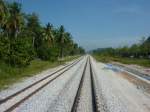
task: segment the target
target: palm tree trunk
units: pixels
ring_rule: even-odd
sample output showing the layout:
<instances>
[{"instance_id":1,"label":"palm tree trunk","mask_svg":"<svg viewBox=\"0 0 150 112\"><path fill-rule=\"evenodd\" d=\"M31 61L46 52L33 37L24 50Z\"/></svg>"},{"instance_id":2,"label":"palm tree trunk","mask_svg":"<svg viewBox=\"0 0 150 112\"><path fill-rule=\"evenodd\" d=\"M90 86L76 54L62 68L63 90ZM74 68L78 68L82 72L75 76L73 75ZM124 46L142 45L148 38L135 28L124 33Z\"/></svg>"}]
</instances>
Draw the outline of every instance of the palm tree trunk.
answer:
<instances>
[{"instance_id":1,"label":"palm tree trunk","mask_svg":"<svg viewBox=\"0 0 150 112\"><path fill-rule=\"evenodd\" d=\"M63 47L61 45L60 52L60 57L63 58Z\"/></svg>"}]
</instances>

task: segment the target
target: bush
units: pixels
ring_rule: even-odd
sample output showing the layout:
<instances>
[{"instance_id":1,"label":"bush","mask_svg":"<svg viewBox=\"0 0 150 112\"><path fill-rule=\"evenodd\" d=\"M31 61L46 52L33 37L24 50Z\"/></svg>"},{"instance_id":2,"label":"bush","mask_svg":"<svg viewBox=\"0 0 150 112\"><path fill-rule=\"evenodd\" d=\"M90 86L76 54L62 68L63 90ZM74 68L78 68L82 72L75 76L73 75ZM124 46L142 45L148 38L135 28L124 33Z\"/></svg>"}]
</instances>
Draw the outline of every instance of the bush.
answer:
<instances>
[{"instance_id":1,"label":"bush","mask_svg":"<svg viewBox=\"0 0 150 112\"><path fill-rule=\"evenodd\" d=\"M46 46L42 45L44 46L39 47L37 53L39 58L43 60L55 61L56 60L58 56L58 52L59 52L57 48L52 47L48 47L45 45Z\"/></svg>"},{"instance_id":2,"label":"bush","mask_svg":"<svg viewBox=\"0 0 150 112\"><path fill-rule=\"evenodd\" d=\"M12 66L15 66L20 67L28 65L33 58L34 54L35 54L33 49L31 45L28 40L24 39L20 38L22 39L17 39L10 42L9 41L11 40L4 38L6 39L2 39L0 43L0 54L3 61Z\"/></svg>"}]
</instances>

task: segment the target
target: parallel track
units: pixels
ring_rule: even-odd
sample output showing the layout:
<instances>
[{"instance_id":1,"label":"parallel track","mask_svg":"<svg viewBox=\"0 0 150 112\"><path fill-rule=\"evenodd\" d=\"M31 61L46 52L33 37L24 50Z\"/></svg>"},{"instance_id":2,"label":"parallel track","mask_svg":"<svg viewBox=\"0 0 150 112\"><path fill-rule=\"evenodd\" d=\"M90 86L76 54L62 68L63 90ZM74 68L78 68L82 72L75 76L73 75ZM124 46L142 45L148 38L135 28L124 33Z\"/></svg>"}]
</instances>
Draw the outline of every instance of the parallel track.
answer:
<instances>
[{"instance_id":1,"label":"parallel track","mask_svg":"<svg viewBox=\"0 0 150 112\"><path fill-rule=\"evenodd\" d=\"M82 76L80 82L76 95L74 101L73 106L72 104L71 112L77 112L78 103L80 102L81 93L83 84L84 76L85 78L85 73L87 65L88 61L90 65L90 69L91 83L91 87L92 95L92 99L91 103L92 101L93 112L99 112L98 108L98 104L96 92L94 79L93 75L94 75L92 71L92 67L91 62L89 56L88 58L84 68Z\"/></svg>"},{"instance_id":2,"label":"parallel track","mask_svg":"<svg viewBox=\"0 0 150 112\"><path fill-rule=\"evenodd\" d=\"M60 69L45 77L41 79L26 87L11 95L1 100L0 101L0 105L7 103L7 101L11 100L11 99L16 97L17 96L21 94L25 91L26 91L30 88L31 88L41 82L47 79L55 74L59 72L62 72L60 73L55 77L47 82L43 85L42 85L31 93L22 99L18 102L9 107L8 109L3 112L8 112L12 111L16 108L22 103L28 99L36 93L46 86L54 80L60 76L71 68L75 65L80 61L81 61L83 57L82 58L77 60L72 63L65 66L66 67L60 68Z\"/></svg>"}]
</instances>

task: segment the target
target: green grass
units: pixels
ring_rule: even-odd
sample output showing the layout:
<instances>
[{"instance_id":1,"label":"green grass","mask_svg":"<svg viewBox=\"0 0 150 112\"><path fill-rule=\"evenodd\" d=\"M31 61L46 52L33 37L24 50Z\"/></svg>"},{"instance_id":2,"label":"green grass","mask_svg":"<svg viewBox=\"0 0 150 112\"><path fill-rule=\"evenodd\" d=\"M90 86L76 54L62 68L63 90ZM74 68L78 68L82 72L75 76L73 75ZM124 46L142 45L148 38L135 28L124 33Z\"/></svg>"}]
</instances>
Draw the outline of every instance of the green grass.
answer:
<instances>
[{"instance_id":1,"label":"green grass","mask_svg":"<svg viewBox=\"0 0 150 112\"><path fill-rule=\"evenodd\" d=\"M130 58L117 57L107 56L99 55L95 55L93 56L97 59L96 60L106 63L109 63L113 61L118 62L120 62L126 64L134 64L146 67L150 67L150 59L144 59Z\"/></svg>"},{"instance_id":2,"label":"green grass","mask_svg":"<svg viewBox=\"0 0 150 112\"><path fill-rule=\"evenodd\" d=\"M0 90L8 88L10 85L16 82L21 81L21 79L25 78L26 77L30 77L37 74L38 73L49 68L52 68L57 66L61 64L63 64L68 61L70 61L76 58L81 57L79 56L68 56L70 57L65 57L61 62L59 61L53 62L45 61L37 60L33 60L29 66L22 68L9 67L8 65L2 62L0 62Z\"/></svg>"}]
</instances>

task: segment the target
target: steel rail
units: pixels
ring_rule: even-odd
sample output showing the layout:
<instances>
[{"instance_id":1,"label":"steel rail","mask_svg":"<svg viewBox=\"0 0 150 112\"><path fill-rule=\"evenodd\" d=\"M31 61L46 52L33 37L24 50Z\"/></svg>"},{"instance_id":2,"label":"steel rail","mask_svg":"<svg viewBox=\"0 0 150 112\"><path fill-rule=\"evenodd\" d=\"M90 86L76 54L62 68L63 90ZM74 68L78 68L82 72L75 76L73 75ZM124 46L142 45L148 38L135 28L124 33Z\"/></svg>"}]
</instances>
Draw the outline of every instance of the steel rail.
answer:
<instances>
[{"instance_id":1,"label":"steel rail","mask_svg":"<svg viewBox=\"0 0 150 112\"><path fill-rule=\"evenodd\" d=\"M71 109L71 112L77 112L77 109L80 98L83 85L83 81L85 76L85 72L87 67L87 63L89 63L90 74L91 82L91 88L92 98L92 102L91 100L92 104L93 112L100 112L98 106L98 101L95 85L94 77L93 74L94 76L92 69L93 71L91 61L89 56L88 58L84 68L82 76L80 81L76 95Z\"/></svg>"},{"instance_id":2,"label":"steel rail","mask_svg":"<svg viewBox=\"0 0 150 112\"><path fill-rule=\"evenodd\" d=\"M25 91L30 88L41 82L46 79L59 72L62 70L63 70L69 66L73 64L77 61L79 60L76 60L72 63L67 65L52 73L47 76L46 76L43 78L35 82L20 90L14 93L9 96L5 97L7 98L0 99L0 105L4 103L14 97ZM80 61L82 59L81 57Z\"/></svg>"},{"instance_id":3,"label":"steel rail","mask_svg":"<svg viewBox=\"0 0 150 112\"><path fill-rule=\"evenodd\" d=\"M63 71L57 75L57 76L52 79L49 80L49 81L42 85L38 88L36 89L28 95L26 96L22 99L16 103L14 104L4 111L4 112L8 112L12 111L21 104L35 94L50 83L57 78L67 71L82 60L84 58L82 57L83 58L79 59L68 65L67 65L64 67L53 73L48 76L47 76L40 80L25 88L10 96L2 103L1 102L1 106L3 104L14 97L20 94L26 90L30 88L38 83L39 83L44 80L57 73L62 70L65 70ZM65 69L66 68L68 69Z\"/></svg>"},{"instance_id":4,"label":"steel rail","mask_svg":"<svg viewBox=\"0 0 150 112\"><path fill-rule=\"evenodd\" d=\"M89 57L86 61L85 67L84 67L81 79L80 80L80 81L77 91L73 104L71 110L71 112L76 112L77 110L77 108L80 96L81 92L81 89L83 85L83 81L85 76L85 73L88 61Z\"/></svg>"},{"instance_id":5,"label":"steel rail","mask_svg":"<svg viewBox=\"0 0 150 112\"><path fill-rule=\"evenodd\" d=\"M100 112L99 109L98 104L98 100L96 90L96 86L95 88L96 84L95 86L94 75L92 69L91 58L89 62L90 66L90 70L91 80L91 85L92 89L91 87L92 91L92 100L93 108L93 112Z\"/></svg>"}]
</instances>

